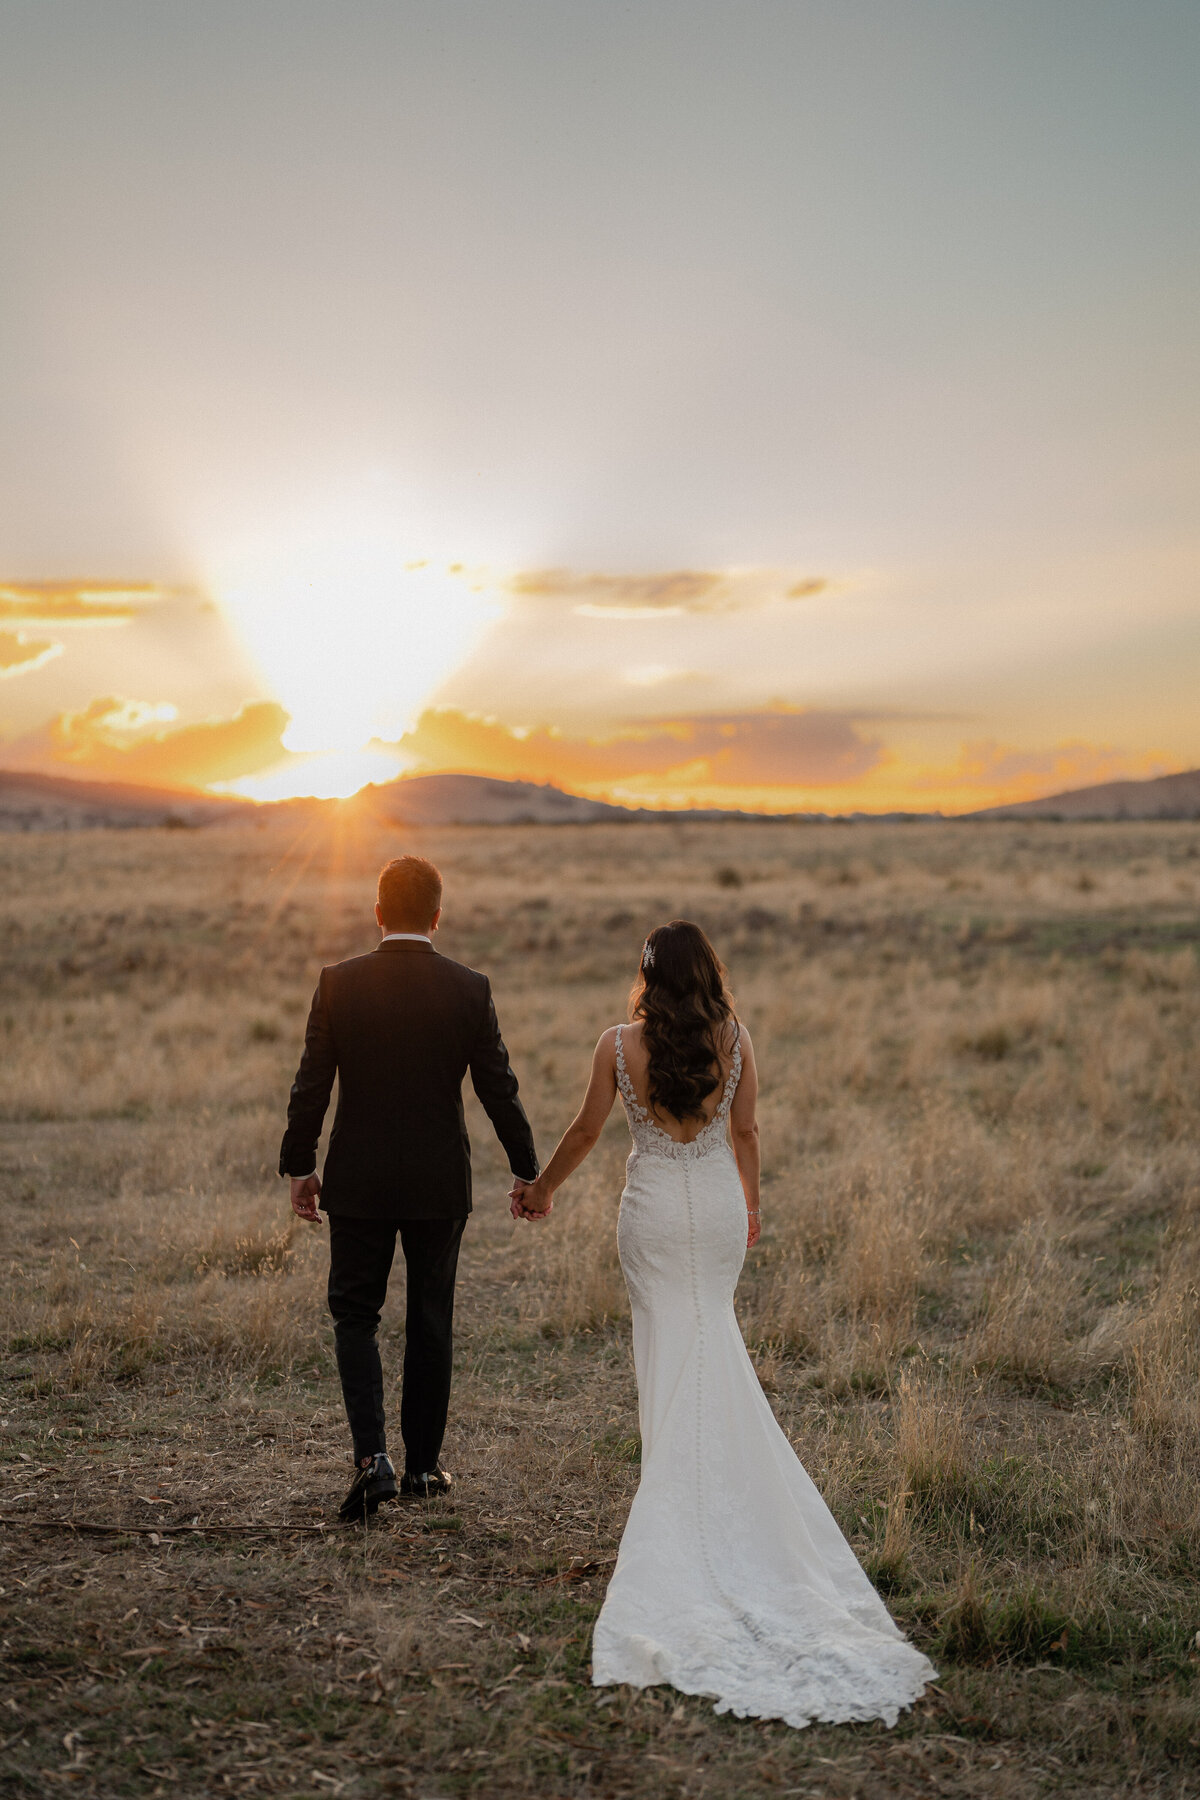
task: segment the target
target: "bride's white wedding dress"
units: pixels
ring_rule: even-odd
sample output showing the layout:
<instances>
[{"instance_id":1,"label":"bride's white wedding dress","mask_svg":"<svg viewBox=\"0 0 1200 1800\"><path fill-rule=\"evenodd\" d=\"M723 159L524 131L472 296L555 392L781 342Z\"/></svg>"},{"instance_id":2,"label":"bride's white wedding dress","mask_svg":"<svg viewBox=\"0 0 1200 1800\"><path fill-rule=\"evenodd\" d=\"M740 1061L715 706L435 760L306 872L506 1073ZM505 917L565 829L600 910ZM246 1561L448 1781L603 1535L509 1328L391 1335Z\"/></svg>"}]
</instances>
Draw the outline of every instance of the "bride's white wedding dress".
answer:
<instances>
[{"instance_id":1,"label":"bride's white wedding dress","mask_svg":"<svg viewBox=\"0 0 1200 1800\"><path fill-rule=\"evenodd\" d=\"M631 1300L642 1448L641 1478L593 1640L593 1684L659 1684L716 1699L718 1712L782 1719L796 1728L813 1722L882 1719L890 1725L936 1675L933 1665L901 1635L772 1415L741 1336L732 1302L746 1247L746 1204L725 1129L742 1066L738 1045L716 1115L691 1143L677 1143L658 1127L635 1096L618 1027L616 1050L618 1083L634 1140L618 1222L619 1253Z\"/></svg>"}]
</instances>

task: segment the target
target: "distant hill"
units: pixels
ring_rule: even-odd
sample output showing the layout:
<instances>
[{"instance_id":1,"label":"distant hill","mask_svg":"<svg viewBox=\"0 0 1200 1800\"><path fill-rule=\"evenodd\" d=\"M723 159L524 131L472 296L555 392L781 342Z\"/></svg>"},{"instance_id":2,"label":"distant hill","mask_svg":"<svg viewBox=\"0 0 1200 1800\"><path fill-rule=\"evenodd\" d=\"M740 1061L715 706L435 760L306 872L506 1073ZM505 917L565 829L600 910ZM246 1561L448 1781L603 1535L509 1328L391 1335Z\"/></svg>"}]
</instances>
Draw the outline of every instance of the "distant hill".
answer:
<instances>
[{"instance_id":1,"label":"distant hill","mask_svg":"<svg viewBox=\"0 0 1200 1800\"><path fill-rule=\"evenodd\" d=\"M1028 802L985 809L965 816L970 819L1044 819L1069 820L1200 819L1200 769L1156 778L1118 781L1067 791Z\"/></svg>"},{"instance_id":2,"label":"distant hill","mask_svg":"<svg viewBox=\"0 0 1200 1800\"><path fill-rule=\"evenodd\" d=\"M249 822L273 815L324 811L347 804L379 820L400 825L506 825L524 823L586 823L629 820L641 816L629 809L572 795L552 786L455 774L410 777L366 788L346 803L305 799L258 805L242 799L190 794L129 784L93 782L69 777L0 770L0 830L51 831L108 828L165 827L195 828L214 823Z\"/></svg>"},{"instance_id":3,"label":"distant hill","mask_svg":"<svg viewBox=\"0 0 1200 1800\"><path fill-rule=\"evenodd\" d=\"M457 774L438 774L425 776L403 776L389 783L364 789L353 801L378 817L399 823L434 825L511 825L527 823L551 824L686 821L695 822L808 817L817 818L825 815L776 815L717 809L661 810L627 807L576 796L552 785Z\"/></svg>"},{"instance_id":4,"label":"distant hill","mask_svg":"<svg viewBox=\"0 0 1200 1800\"><path fill-rule=\"evenodd\" d=\"M347 802L305 799L258 805L245 800L38 774L0 770L0 831L44 831L139 827L196 828L211 824L261 821L265 817L316 813L347 805L382 823L415 826L688 822L692 823L741 821L875 823L935 820L943 815L909 813L828 815L823 813L761 814L715 809L661 811L625 807L573 795L551 785L456 774L413 776L366 788ZM1116 782L1049 796L1043 799L961 815L969 820L1031 819L1200 819L1200 774L1199 770L1150 780Z\"/></svg>"},{"instance_id":5,"label":"distant hill","mask_svg":"<svg viewBox=\"0 0 1200 1800\"><path fill-rule=\"evenodd\" d=\"M354 798L354 804L389 822L426 825L509 825L525 823L586 823L627 820L632 816L629 809L572 795L552 786L456 774L405 777L363 790Z\"/></svg>"},{"instance_id":6,"label":"distant hill","mask_svg":"<svg viewBox=\"0 0 1200 1800\"><path fill-rule=\"evenodd\" d=\"M188 794L128 784L79 781L66 777L0 770L0 830L48 831L122 827L195 827L254 812L249 802Z\"/></svg>"},{"instance_id":7,"label":"distant hill","mask_svg":"<svg viewBox=\"0 0 1200 1800\"><path fill-rule=\"evenodd\" d=\"M382 822L432 827L454 825L576 824L676 820L696 822L778 817L720 810L660 811L627 808L570 794L554 786L457 774L413 776L366 788L347 802L303 799L257 805L241 799L179 793L126 784L98 783L65 777L0 770L0 830L44 831L136 827L198 827L213 823L250 822L277 815L326 811L348 805Z\"/></svg>"}]
</instances>

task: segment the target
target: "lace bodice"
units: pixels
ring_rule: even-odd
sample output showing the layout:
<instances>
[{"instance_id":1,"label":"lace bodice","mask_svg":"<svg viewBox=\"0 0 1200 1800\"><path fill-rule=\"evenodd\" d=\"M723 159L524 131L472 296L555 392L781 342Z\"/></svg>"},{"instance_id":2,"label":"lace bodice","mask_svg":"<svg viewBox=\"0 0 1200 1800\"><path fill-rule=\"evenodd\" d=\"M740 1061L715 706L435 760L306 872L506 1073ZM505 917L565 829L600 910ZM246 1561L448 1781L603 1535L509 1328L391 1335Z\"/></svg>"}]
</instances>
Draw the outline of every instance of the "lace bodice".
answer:
<instances>
[{"instance_id":1,"label":"lace bodice","mask_svg":"<svg viewBox=\"0 0 1200 1800\"><path fill-rule=\"evenodd\" d=\"M740 1032L735 1044L730 1068L716 1112L694 1139L686 1143L675 1140L655 1122L649 1110L639 1103L626 1065L623 1040L623 1026L616 1027L616 1071L618 1084L636 1150L641 1154L684 1161L701 1157L725 1145L727 1121L742 1071Z\"/></svg>"}]
</instances>

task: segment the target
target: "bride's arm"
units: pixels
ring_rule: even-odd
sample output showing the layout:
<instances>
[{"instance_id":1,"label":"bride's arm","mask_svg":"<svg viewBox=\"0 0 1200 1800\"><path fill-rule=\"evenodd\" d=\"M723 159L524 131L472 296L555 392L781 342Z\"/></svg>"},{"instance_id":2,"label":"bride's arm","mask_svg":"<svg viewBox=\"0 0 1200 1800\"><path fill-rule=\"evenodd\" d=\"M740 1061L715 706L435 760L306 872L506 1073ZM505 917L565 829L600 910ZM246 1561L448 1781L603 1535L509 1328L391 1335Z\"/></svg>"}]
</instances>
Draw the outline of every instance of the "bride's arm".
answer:
<instances>
[{"instance_id":1,"label":"bride's arm","mask_svg":"<svg viewBox=\"0 0 1200 1800\"><path fill-rule=\"evenodd\" d=\"M760 1149L756 1110L758 1083L753 1047L748 1031L741 1027L742 1072L730 1111L730 1125L734 1153L745 1197L748 1217L747 1247L754 1246L760 1235Z\"/></svg>"},{"instance_id":2,"label":"bride's arm","mask_svg":"<svg viewBox=\"0 0 1200 1800\"><path fill-rule=\"evenodd\" d=\"M514 1217L546 1214L550 1209L555 1191L584 1160L596 1143L611 1110L616 1093L615 1048L616 1028L610 1028L600 1037L594 1054L588 1088L578 1113L563 1135L549 1162L536 1181L522 1189L513 1201Z\"/></svg>"}]
</instances>

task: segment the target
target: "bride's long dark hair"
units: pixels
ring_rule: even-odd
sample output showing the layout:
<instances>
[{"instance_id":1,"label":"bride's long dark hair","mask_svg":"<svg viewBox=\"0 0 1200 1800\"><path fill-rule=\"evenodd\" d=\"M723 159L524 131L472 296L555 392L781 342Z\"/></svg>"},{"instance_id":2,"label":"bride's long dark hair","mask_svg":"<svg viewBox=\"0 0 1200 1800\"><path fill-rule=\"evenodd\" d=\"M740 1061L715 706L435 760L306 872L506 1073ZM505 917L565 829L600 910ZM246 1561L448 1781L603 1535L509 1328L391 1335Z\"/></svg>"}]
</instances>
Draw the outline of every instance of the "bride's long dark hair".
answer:
<instances>
[{"instance_id":1,"label":"bride's long dark hair","mask_svg":"<svg viewBox=\"0 0 1200 1800\"><path fill-rule=\"evenodd\" d=\"M719 1052L731 1049L738 1026L725 971L709 939L699 926L687 920L674 920L653 930L645 941L640 971L629 998L629 1018L641 1021L648 1058L648 1096L652 1109L666 1112L679 1120L705 1117L703 1102L712 1094L720 1079Z\"/></svg>"}]
</instances>

